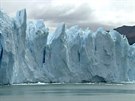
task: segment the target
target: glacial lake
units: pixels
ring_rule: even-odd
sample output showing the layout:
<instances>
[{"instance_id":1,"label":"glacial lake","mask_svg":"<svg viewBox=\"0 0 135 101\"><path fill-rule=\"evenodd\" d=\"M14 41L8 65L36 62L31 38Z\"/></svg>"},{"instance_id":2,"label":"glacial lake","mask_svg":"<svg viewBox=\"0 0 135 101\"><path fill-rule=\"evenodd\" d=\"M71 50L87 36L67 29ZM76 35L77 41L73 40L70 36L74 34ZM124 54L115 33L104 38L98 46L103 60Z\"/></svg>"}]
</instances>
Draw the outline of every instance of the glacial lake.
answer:
<instances>
[{"instance_id":1,"label":"glacial lake","mask_svg":"<svg viewBox=\"0 0 135 101\"><path fill-rule=\"evenodd\" d=\"M29 85L20 85L4 86L0 86L0 101L135 101L135 84L45 84L39 85L31 84Z\"/></svg>"}]
</instances>

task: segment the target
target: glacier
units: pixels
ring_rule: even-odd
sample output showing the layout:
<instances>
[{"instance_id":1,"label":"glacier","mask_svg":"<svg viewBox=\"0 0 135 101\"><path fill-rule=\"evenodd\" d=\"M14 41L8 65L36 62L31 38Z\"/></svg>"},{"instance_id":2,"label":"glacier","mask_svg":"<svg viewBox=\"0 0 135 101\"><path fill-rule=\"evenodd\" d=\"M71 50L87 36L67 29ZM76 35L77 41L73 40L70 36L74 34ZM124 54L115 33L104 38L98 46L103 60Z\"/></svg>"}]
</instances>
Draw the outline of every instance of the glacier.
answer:
<instances>
[{"instance_id":1,"label":"glacier","mask_svg":"<svg viewBox=\"0 0 135 101\"><path fill-rule=\"evenodd\" d=\"M135 44L129 45L127 38L114 30L110 30L109 32L105 31L102 27L97 29L98 30L94 32L88 28L84 30L80 28L80 27L76 25L69 28L63 23L60 23L54 32L50 33L48 28L45 25L43 20L31 20L27 19L26 8L17 12L16 17L12 18L8 16L4 11L0 11L0 84L9 84L32 83L42 82L47 83L72 83L95 82L117 83L128 82L135 82Z\"/></svg>"}]
</instances>

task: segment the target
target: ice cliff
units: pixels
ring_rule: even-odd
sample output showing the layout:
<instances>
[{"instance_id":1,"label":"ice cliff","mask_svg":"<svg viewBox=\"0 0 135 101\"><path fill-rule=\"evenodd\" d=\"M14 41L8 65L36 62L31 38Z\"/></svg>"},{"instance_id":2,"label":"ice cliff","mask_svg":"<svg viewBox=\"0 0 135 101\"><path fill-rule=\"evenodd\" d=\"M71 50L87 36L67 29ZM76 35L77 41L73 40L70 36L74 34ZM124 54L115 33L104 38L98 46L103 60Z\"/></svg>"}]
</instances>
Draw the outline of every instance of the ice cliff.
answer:
<instances>
[{"instance_id":1,"label":"ice cliff","mask_svg":"<svg viewBox=\"0 0 135 101\"><path fill-rule=\"evenodd\" d=\"M121 35L116 31L112 30L107 33L103 28L99 28L95 33L89 29L83 30L77 26L73 26L67 29L64 23L59 24L55 32L49 33L48 28L44 25L44 21L40 20L35 21L31 21L27 20L26 9L18 11L15 18L12 18L2 11L0 11L0 84L5 84L28 83L45 82L49 83L54 82L64 83L93 82L114 82L118 83L125 82L131 82L135 81L135 44L129 45L128 41L126 37Z\"/></svg>"}]
</instances>

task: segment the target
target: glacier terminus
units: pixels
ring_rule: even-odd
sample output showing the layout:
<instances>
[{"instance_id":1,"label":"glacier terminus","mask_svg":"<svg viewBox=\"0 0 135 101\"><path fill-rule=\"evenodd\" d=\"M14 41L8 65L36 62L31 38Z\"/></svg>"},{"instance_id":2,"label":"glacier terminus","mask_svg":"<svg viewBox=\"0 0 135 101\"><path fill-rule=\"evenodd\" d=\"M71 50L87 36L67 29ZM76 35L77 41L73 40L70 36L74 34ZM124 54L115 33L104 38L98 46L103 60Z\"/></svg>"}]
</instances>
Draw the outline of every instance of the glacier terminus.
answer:
<instances>
[{"instance_id":1,"label":"glacier terminus","mask_svg":"<svg viewBox=\"0 0 135 101\"><path fill-rule=\"evenodd\" d=\"M47 83L71 83L94 82L118 83L127 82L135 82L135 44L129 45L127 38L114 30L106 31L102 28L99 28L94 32L88 28L84 30L77 26L73 26L68 29L64 23L60 23L54 32L50 33L48 28L45 25L43 20L31 20L27 19L26 9L24 9L17 12L16 17L12 18L2 11L0 11L0 84L9 84L32 83L42 82Z\"/></svg>"}]
</instances>

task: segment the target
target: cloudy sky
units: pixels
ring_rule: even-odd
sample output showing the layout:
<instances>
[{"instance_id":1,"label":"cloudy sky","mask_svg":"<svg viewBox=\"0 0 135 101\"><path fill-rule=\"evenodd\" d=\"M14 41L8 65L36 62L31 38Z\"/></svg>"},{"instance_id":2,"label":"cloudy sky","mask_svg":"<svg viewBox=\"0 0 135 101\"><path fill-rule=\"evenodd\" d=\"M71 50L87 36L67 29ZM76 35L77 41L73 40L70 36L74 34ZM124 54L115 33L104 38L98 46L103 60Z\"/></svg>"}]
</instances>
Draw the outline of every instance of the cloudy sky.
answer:
<instances>
[{"instance_id":1,"label":"cloudy sky","mask_svg":"<svg viewBox=\"0 0 135 101\"><path fill-rule=\"evenodd\" d=\"M57 24L61 22L65 22L66 25L70 27L70 26L78 24L79 25L83 28L89 27L94 30L98 27L103 26L101 27L105 27L105 29L109 29L120 26L125 25L135 25L135 0L0 0L0 5L1 9L5 10L10 16L15 16L15 12L20 9L26 8L27 10L27 14L29 19L43 19L45 22L46 26L53 30L56 28Z\"/></svg>"}]
</instances>

